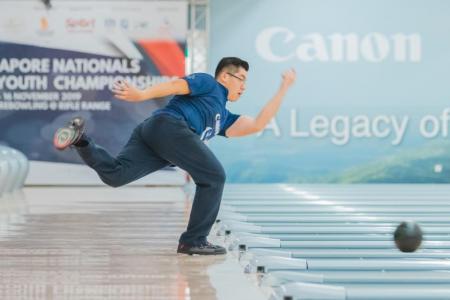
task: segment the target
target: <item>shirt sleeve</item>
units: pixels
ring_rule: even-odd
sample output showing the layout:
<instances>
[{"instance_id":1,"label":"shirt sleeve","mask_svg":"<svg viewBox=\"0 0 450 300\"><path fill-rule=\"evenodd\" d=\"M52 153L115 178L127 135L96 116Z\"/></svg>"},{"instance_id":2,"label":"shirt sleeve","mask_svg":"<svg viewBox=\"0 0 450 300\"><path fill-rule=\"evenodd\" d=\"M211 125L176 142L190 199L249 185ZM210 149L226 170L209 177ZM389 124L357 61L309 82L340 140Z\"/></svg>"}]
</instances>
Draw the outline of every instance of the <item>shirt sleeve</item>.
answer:
<instances>
[{"instance_id":1,"label":"shirt sleeve","mask_svg":"<svg viewBox=\"0 0 450 300\"><path fill-rule=\"evenodd\" d=\"M189 95L193 96L205 94L213 90L217 83L214 77L213 78L210 74L204 73L194 73L182 78L187 81L190 90L190 94Z\"/></svg>"},{"instance_id":2,"label":"shirt sleeve","mask_svg":"<svg viewBox=\"0 0 450 300\"><path fill-rule=\"evenodd\" d=\"M227 111L227 116L226 116L224 124L221 129L218 135L226 137L226 131L229 127L233 125L233 124L240 116L241 115L230 113L232 112Z\"/></svg>"}]
</instances>

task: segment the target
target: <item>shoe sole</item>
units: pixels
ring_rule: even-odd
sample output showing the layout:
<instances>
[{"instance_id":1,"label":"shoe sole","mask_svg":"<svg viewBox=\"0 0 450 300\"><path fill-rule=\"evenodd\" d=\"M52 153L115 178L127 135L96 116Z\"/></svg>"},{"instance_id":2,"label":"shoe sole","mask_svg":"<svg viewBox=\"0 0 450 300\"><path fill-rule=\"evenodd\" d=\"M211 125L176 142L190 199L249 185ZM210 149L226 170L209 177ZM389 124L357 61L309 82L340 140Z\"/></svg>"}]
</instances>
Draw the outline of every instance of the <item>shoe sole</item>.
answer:
<instances>
[{"instance_id":1,"label":"shoe sole","mask_svg":"<svg viewBox=\"0 0 450 300\"><path fill-rule=\"evenodd\" d=\"M62 127L64 128L59 128L56 132L54 136L53 143L55 148L59 150L63 150L73 144L73 141L76 134L75 129L67 127Z\"/></svg>"},{"instance_id":2,"label":"shoe sole","mask_svg":"<svg viewBox=\"0 0 450 300\"><path fill-rule=\"evenodd\" d=\"M177 254L193 256L194 255L205 256L220 255L224 255L227 253L201 253L203 254L197 253L191 253L177 252Z\"/></svg>"},{"instance_id":3,"label":"shoe sole","mask_svg":"<svg viewBox=\"0 0 450 300\"><path fill-rule=\"evenodd\" d=\"M183 252L177 251L177 254L181 254L192 255L190 256L195 255L224 255L228 252L218 253L214 252L210 253L205 253L189 252Z\"/></svg>"}]
</instances>

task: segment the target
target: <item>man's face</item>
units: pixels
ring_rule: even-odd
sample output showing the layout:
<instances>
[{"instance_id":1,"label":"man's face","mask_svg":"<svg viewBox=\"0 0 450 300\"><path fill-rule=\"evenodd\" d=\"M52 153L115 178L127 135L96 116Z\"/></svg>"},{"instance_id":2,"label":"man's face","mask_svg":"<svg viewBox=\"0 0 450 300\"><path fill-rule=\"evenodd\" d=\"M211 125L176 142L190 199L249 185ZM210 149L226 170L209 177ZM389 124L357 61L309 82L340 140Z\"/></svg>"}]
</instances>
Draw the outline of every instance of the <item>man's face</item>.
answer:
<instances>
[{"instance_id":1,"label":"man's face","mask_svg":"<svg viewBox=\"0 0 450 300\"><path fill-rule=\"evenodd\" d=\"M228 101L237 101L243 93L246 87L247 72L244 68L240 67L237 72L234 73L225 71L222 75L221 82L228 90Z\"/></svg>"}]
</instances>

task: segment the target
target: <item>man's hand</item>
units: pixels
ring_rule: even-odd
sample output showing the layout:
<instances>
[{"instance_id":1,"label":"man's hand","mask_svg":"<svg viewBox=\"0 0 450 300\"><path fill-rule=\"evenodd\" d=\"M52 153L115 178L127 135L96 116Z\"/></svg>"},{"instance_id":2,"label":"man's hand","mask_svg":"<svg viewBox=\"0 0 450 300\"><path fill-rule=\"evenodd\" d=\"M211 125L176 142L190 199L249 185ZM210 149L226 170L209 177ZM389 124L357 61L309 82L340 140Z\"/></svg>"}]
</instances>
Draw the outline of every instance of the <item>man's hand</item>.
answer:
<instances>
[{"instance_id":1,"label":"man's hand","mask_svg":"<svg viewBox=\"0 0 450 300\"><path fill-rule=\"evenodd\" d=\"M143 91L137 88L125 81L118 81L116 82L115 82L112 90L114 94L115 97L122 100L132 102L139 102L144 100L144 98Z\"/></svg>"},{"instance_id":2,"label":"man's hand","mask_svg":"<svg viewBox=\"0 0 450 300\"><path fill-rule=\"evenodd\" d=\"M281 88L285 88L286 89L290 87L295 81L296 77L296 75L295 68L294 70L293 68L286 71L282 74L282 77Z\"/></svg>"}]
</instances>

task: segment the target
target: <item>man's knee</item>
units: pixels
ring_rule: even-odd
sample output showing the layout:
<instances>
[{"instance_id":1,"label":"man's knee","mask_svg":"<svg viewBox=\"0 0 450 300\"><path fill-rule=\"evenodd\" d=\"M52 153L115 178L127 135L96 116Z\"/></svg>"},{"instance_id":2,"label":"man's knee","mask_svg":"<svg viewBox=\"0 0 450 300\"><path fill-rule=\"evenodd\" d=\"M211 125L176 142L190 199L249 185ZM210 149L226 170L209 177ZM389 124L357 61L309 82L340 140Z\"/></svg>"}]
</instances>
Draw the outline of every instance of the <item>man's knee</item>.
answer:
<instances>
[{"instance_id":1,"label":"man's knee","mask_svg":"<svg viewBox=\"0 0 450 300\"><path fill-rule=\"evenodd\" d=\"M220 173L219 176L219 182L223 184L226 182L226 173L224 169L222 168Z\"/></svg>"},{"instance_id":2,"label":"man's knee","mask_svg":"<svg viewBox=\"0 0 450 300\"><path fill-rule=\"evenodd\" d=\"M193 179L196 184L201 186L220 187L224 185L226 180L226 174L224 168L219 164L212 164L208 165L205 165L204 168L199 169L194 172L189 174L193 177Z\"/></svg>"},{"instance_id":3,"label":"man's knee","mask_svg":"<svg viewBox=\"0 0 450 300\"><path fill-rule=\"evenodd\" d=\"M222 186L225 184L226 178L226 173L222 166L215 168L212 173L213 174L208 175L210 181L213 185L218 186Z\"/></svg>"}]
</instances>

